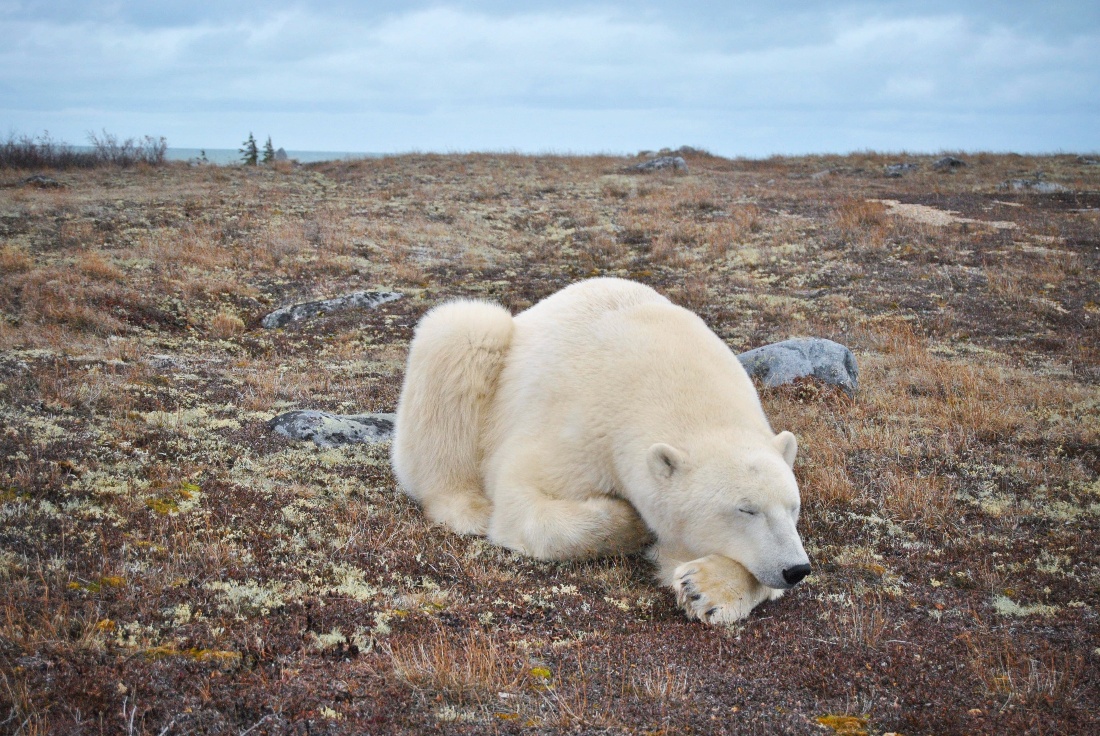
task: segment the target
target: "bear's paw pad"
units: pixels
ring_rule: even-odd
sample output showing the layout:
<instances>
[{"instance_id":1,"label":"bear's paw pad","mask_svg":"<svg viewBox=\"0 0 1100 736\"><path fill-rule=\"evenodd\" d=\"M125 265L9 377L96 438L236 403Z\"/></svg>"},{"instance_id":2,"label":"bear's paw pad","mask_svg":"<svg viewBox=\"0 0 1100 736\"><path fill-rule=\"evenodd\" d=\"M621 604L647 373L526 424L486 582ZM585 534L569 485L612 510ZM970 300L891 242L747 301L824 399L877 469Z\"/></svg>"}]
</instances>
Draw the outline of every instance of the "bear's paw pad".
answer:
<instances>
[{"instance_id":1,"label":"bear's paw pad","mask_svg":"<svg viewBox=\"0 0 1100 736\"><path fill-rule=\"evenodd\" d=\"M677 602L689 618L712 624L723 624L736 622L745 619L754 606L750 591L741 589L733 581L719 577L703 563L691 562L680 566L674 573L673 585L677 598Z\"/></svg>"}]
</instances>

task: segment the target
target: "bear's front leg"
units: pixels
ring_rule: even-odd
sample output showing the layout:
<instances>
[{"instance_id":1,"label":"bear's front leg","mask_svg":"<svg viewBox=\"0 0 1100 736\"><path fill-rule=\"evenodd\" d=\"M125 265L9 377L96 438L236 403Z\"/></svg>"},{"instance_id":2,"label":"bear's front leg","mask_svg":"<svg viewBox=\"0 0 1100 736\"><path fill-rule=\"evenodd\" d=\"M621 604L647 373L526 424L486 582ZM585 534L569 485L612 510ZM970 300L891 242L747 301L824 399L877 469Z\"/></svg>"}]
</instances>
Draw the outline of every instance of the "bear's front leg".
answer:
<instances>
[{"instance_id":1,"label":"bear's front leg","mask_svg":"<svg viewBox=\"0 0 1100 736\"><path fill-rule=\"evenodd\" d=\"M784 591L773 589L763 585L741 564L729 558L719 555L710 555L705 557L683 563L674 568L671 578L671 585L676 593L678 603L684 610L688 617L712 624L732 623L746 618L752 609L762 602L780 597Z\"/></svg>"},{"instance_id":2,"label":"bear's front leg","mask_svg":"<svg viewBox=\"0 0 1100 736\"><path fill-rule=\"evenodd\" d=\"M497 500L490 519L488 536L492 542L540 559L557 560L583 559L618 554L630 554L643 548L651 539L648 529L630 504L618 498L599 496L580 501L550 497L536 490L515 488L509 497Z\"/></svg>"}]
</instances>

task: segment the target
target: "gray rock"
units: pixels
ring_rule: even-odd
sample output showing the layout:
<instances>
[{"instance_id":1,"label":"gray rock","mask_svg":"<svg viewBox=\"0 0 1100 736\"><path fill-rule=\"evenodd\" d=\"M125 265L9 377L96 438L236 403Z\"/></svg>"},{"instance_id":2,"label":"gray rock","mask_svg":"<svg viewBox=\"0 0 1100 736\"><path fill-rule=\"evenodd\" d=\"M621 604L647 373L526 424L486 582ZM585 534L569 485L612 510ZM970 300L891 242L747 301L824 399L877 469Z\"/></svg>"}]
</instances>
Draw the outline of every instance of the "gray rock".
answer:
<instances>
[{"instance_id":1,"label":"gray rock","mask_svg":"<svg viewBox=\"0 0 1100 736\"><path fill-rule=\"evenodd\" d=\"M1015 179L1003 183L998 188L1015 191L1026 191L1038 193L1057 193L1070 191L1070 189L1058 183L1039 180Z\"/></svg>"},{"instance_id":2,"label":"gray rock","mask_svg":"<svg viewBox=\"0 0 1100 736\"><path fill-rule=\"evenodd\" d=\"M839 386L851 396L858 388L858 370L855 357L847 347L830 340L818 338L799 338L772 344L740 354L738 358L750 375L761 379L766 387L774 387L808 376ZM291 439L312 441L319 446L328 448L355 443L381 443L393 438L396 414L378 413L351 415L341 415L312 410L294 410L277 416L266 423L269 429Z\"/></svg>"},{"instance_id":3,"label":"gray rock","mask_svg":"<svg viewBox=\"0 0 1100 736\"><path fill-rule=\"evenodd\" d=\"M288 155L284 148L280 147L275 151L274 156L274 161L285 161L289 160Z\"/></svg>"},{"instance_id":4,"label":"gray rock","mask_svg":"<svg viewBox=\"0 0 1100 736\"><path fill-rule=\"evenodd\" d=\"M1085 155L1081 155L1076 158L1076 163L1083 165L1100 165L1100 158L1084 156Z\"/></svg>"},{"instance_id":5,"label":"gray rock","mask_svg":"<svg viewBox=\"0 0 1100 736\"><path fill-rule=\"evenodd\" d=\"M952 170L958 168L965 167L966 163L960 159L950 156L944 156L933 163L933 168L936 170Z\"/></svg>"},{"instance_id":6,"label":"gray rock","mask_svg":"<svg viewBox=\"0 0 1100 736\"><path fill-rule=\"evenodd\" d=\"M360 291L330 299L301 303L280 308L265 316L261 323L264 328L273 328L282 327L290 323L302 320L324 313L329 313L356 308L373 308L381 304L399 299L403 294L392 292Z\"/></svg>"},{"instance_id":7,"label":"gray rock","mask_svg":"<svg viewBox=\"0 0 1100 736\"><path fill-rule=\"evenodd\" d=\"M312 441L319 446L328 448L355 443L378 443L390 440L394 431L395 414L379 413L352 415L340 415L311 410L295 410L280 415L267 422L268 429L292 439Z\"/></svg>"},{"instance_id":8,"label":"gray rock","mask_svg":"<svg viewBox=\"0 0 1100 736\"><path fill-rule=\"evenodd\" d=\"M919 169L919 165L911 162L906 162L902 163L896 163L885 166L885 173L887 177L894 178L900 177L906 172L913 171Z\"/></svg>"},{"instance_id":9,"label":"gray rock","mask_svg":"<svg viewBox=\"0 0 1100 736\"><path fill-rule=\"evenodd\" d=\"M762 380L765 386L773 387L788 383L805 376L811 376L840 387L851 396L858 389L858 369L854 355L845 346L830 340L819 338L798 338L764 346L740 354L738 358L749 374Z\"/></svg>"},{"instance_id":10,"label":"gray rock","mask_svg":"<svg viewBox=\"0 0 1100 736\"><path fill-rule=\"evenodd\" d=\"M20 181L20 186L30 186L45 189L65 188L65 184L53 178L40 174L36 174L31 176L27 177Z\"/></svg>"},{"instance_id":11,"label":"gray rock","mask_svg":"<svg viewBox=\"0 0 1100 736\"><path fill-rule=\"evenodd\" d=\"M667 169L682 170L686 171L688 167L686 162L681 156L662 156L628 167L633 171L640 171L644 172Z\"/></svg>"}]
</instances>

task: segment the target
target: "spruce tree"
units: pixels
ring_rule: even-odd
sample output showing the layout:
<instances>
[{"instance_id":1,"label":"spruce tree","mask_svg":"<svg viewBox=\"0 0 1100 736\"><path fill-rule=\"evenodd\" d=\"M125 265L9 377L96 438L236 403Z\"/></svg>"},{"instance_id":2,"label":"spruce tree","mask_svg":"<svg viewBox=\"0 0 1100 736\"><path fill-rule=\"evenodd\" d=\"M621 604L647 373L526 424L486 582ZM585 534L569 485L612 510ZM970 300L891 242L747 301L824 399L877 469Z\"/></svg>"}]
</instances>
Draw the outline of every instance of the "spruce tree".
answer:
<instances>
[{"instance_id":1,"label":"spruce tree","mask_svg":"<svg viewBox=\"0 0 1100 736\"><path fill-rule=\"evenodd\" d=\"M242 156L242 162L247 165L257 165L259 152L256 141L252 133L250 132L247 140L241 145L243 146L239 151Z\"/></svg>"},{"instance_id":2,"label":"spruce tree","mask_svg":"<svg viewBox=\"0 0 1100 736\"><path fill-rule=\"evenodd\" d=\"M274 162L275 158L275 152L270 135L269 135L263 148L262 163L266 165Z\"/></svg>"}]
</instances>

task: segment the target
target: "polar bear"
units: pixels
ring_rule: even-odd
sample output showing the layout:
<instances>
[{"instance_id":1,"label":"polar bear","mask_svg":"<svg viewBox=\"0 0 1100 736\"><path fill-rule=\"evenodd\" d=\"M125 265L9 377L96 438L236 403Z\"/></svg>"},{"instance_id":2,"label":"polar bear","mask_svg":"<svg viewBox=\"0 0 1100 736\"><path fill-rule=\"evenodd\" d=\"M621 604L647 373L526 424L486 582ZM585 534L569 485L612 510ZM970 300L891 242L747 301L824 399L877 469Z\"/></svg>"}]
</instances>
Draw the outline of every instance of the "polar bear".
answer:
<instances>
[{"instance_id":1,"label":"polar bear","mask_svg":"<svg viewBox=\"0 0 1100 736\"><path fill-rule=\"evenodd\" d=\"M427 313L416 328L397 414L391 461L402 489L422 506L428 517L464 534L488 535L489 541L541 559L564 560L634 552L648 545L662 584L671 586L688 617L716 624L741 620L760 602L777 598L809 574L810 564L796 527L801 504L793 469L798 443L790 432L773 433L752 383L736 356L699 318L641 283L602 277L570 285L514 317L498 304L463 300L444 303Z\"/></svg>"}]
</instances>

